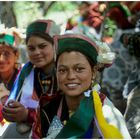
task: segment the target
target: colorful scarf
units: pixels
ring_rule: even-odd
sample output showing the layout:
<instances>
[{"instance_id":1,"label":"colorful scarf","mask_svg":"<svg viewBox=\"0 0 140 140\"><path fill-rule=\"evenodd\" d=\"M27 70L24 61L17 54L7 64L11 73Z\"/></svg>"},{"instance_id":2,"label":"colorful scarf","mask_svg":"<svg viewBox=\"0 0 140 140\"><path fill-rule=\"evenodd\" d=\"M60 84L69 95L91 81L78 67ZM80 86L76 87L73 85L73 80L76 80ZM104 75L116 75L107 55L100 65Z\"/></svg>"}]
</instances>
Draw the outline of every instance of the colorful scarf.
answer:
<instances>
[{"instance_id":1,"label":"colorful scarf","mask_svg":"<svg viewBox=\"0 0 140 140\"><path fill-rule=\"evenodd\" d=\"M30 72L32 71L33 65L32 66L31 62L27 62L29 63L26 63L18 75L11 90L9 97L6 103L6 105L9 101L10 100L18 100L16 99L20 96L22 87L24 82L25 78L29 76Z\"/></svg>"},{"instance_id":2,"label":"colorful scarf","mask_svg":"<svg viewBox=\"0 0 140 140\"><path fill-rule=\"evenodd\" d=\"M103 115L102 108L102 104L99 96L96 90L93 90L92 92L92 96L86 97L83 99L82 100L79 107L76 111L71 117L70 119L57 136L56 138L73 138L82 138L86 135L84 134L88 134L87 132L91 130L91 124L94 118L98 119L97 120L97 125L99 125L98 131L99 129L100 135L104 138L115 138L122 139L123 137L121 133L115 126L108 124L108 123L105 119Z\"/></svg>"}]
</instances>

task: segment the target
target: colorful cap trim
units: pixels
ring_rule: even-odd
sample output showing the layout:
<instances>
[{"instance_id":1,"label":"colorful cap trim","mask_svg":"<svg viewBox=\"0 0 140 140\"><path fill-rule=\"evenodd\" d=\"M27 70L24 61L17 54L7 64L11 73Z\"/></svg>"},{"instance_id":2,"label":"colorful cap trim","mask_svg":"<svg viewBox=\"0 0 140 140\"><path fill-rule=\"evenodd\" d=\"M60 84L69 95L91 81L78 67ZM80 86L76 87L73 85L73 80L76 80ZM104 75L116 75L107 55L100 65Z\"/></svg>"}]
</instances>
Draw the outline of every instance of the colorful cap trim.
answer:
<instances>
[{"instance_id":1,"label":"colorful cap trim","mask_svg":"<svg viewBox=\"0 0 140 140\"><path fill-rule=\"evenodd\" d=\"M56 25L56 23L54 21L50 20L37 20L33 22L27 27L26 34L27 38L28 37L33 34L36 33L44 33L50 35L52 37L55 35L59 35L60 33L60 29L58 25Z\"/></svg>"},{"instance_id":2,"label":"colorful cap trim","mask_svg":"<svg viewBox=\"0 0 140 140\"><path fill-rule=\"evenodd\" d=\"M55 44L57 50L56 55L57 53L57 57L61 54L66 51L70 51L72 50L80 52L89 58L96 64L97 62L98 49L95 43L85 36L79 35L72 35L69 34L67 35L58 36L54 38Z\"/></svg>"},{"instance_id":3,"label":"colorful cap trim","mask_svg":"<svg viewBox=\"0 0 140 140\"><path fill-rule=\"evenodd\" d=\"M21 42L24 37L24 36L21 30L18 29L14 27L10 28L5 28L5 27L2 23L0 26L0 44L5 44L10 46L13 47L17 48L18 46Z\"/></svg>"},{"instance_id":4,"label":"colorful cap trim","mask_svg":"<svg viewBox=\"0 0 140 140\"><path fill-rule=\"evenodd\" d=\"M95 38L92 40L86 36L82 35L72 34L67 34L63 35L55 36L54 39L56 51L57 59L61 53L68 51L72 51L72 50L81 52L83 54L89 58L96 64L103 64L107 66L110 66L115 58L115 54L112 52L107 44L96 39Z\"/></svg>"}]
</instances>

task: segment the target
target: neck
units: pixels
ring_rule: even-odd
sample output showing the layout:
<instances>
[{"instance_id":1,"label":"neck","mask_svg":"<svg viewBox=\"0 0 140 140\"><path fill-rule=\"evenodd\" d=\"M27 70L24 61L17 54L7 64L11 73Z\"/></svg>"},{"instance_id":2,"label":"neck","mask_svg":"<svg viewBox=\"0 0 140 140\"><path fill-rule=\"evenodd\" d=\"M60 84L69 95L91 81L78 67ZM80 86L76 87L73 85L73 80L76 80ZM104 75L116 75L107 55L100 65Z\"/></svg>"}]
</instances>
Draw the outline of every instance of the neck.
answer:
<instances>
[{"instance_id":1,"label":"neck","mask_svg":"<svg viewBox=\"0 0 140 140\"><path fill-rule=\"evenodd\" d=\"M9 83L9 82L11 79L15 71L15 69L11 69L5 72L1 72L0 74L0 78L2 82L6 84Z\"/></svg>"},{"instance_id":2,"label":"neck","mask_svg":"<svg viewBox=\"0 0 140 140\"><path fill-rule=\"evenodd\" d=\"M67 105L68 105L69 110L74 111L79 107L81 99L83 98L83 94L80 95L75 97L67 96L65 96Z\"/></svg>"},{"instance_id":3,"label":"neck","mask_svg":"<svg viewBox=\"0 0 140 140\"><path fill-rule=\"evenodd\" d=\"M45 74L50 74L54 68L54 62L51 63L42 69Z\"/></svg>"}]
</instances>

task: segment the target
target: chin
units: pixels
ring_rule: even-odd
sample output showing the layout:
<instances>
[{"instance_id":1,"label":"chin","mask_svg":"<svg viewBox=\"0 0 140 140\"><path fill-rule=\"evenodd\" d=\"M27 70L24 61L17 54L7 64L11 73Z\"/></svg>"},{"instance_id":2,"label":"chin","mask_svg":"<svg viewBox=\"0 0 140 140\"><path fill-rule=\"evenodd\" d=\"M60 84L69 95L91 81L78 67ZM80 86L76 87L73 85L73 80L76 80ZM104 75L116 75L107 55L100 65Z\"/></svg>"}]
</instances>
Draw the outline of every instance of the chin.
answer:
<instances>
[{"instance_id":1,"label":"chin","mask_svg":"<svg viewBox=\"0 0 140 140\"><path fill-rule=\"evenodd\" d=\"M39 63L38 64L34 64L37 68L41 68L45 67L45 64Z\"/></svg>"},{"instance_id":2,"label":"chin","mask_svg":"<svg viewBox=\"0 0 140 140\"><path fill-rule=\"evenodd\" d=\"M75 92L65 92L65 95L72 97L75 97L81 95L81 93Z\"/></svg>"}]
</instances>

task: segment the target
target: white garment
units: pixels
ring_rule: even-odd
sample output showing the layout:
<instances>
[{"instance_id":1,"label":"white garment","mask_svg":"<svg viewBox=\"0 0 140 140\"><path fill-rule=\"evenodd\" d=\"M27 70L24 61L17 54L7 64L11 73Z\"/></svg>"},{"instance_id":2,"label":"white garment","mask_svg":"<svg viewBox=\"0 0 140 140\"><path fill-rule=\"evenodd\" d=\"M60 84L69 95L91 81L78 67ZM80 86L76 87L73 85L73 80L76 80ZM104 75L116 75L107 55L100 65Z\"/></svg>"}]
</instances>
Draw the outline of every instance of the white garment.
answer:
<instances>
[{"instance_id":1,"label":"white garment","mask_svg":"<svg viewBox=\"0 0 140 140\"><path fill-rule=\"evenodd\" d=\"M124 118L118 109L115 107L114 106L111 101L107 98L104 100L104 104L102 108L104 116L108 123L113 125L117 127L118 128L125 139L131 139L131 137L126 126L126 124Z\"/></svg>"},{"instance_id":2,"label":"white garment","mask_svg":"<svg viewBox=\"0 0 140 140\"><path fill-rule=\"evenodd\" d=\"M39 103L39 101L33 100L32 97L34 86L34 70L32 70L29 75L29 76L25 78L22 89L22 95L21 93L20 103L22 104L27 108L28 107L33 108L37 108Z\"/></svg>"}]
</instances>

